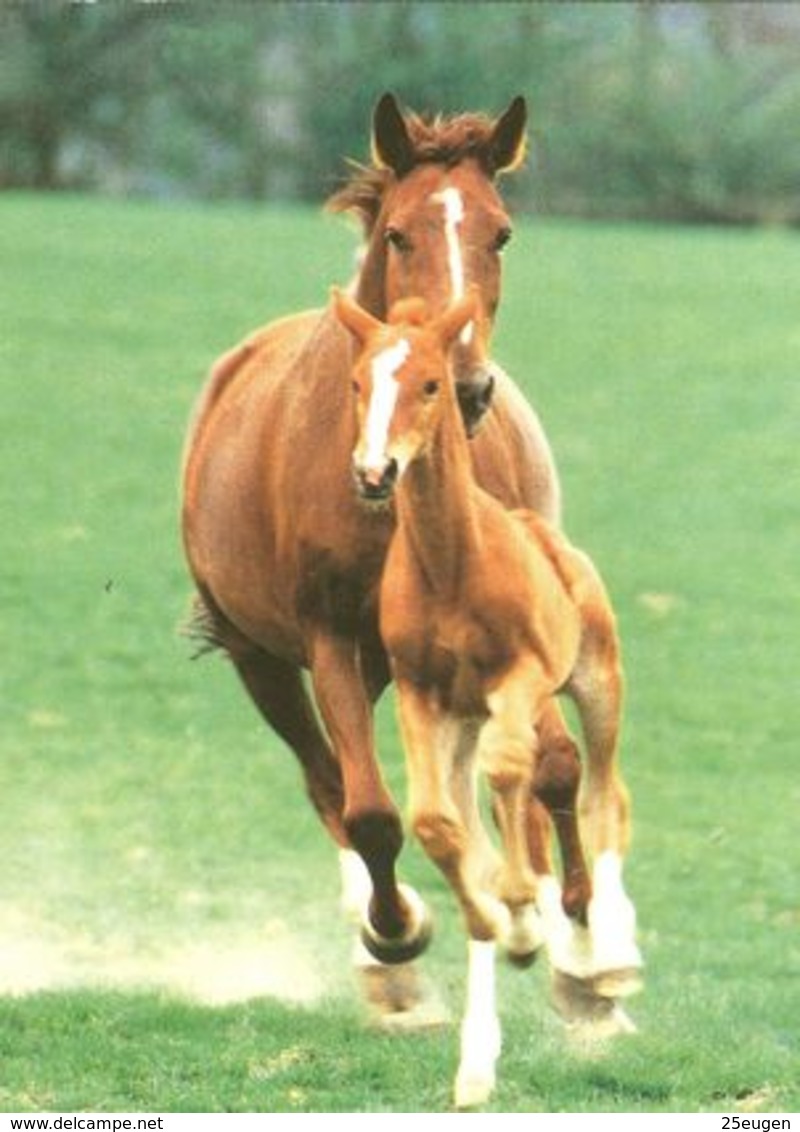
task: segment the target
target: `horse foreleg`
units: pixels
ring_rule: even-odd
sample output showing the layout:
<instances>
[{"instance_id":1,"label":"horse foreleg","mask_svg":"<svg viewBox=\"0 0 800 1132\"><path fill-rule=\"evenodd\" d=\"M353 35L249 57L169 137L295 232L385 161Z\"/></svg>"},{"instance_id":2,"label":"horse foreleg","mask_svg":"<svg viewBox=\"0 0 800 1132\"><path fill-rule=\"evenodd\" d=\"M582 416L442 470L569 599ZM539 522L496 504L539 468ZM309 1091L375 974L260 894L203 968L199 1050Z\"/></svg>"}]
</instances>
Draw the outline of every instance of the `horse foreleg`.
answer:
<instances>
[{"instance_id":1,"label":"horse foreleg","mask_svg":"<svg viewBox=\"0 0 800 1132\"><path fill-rule=\"evenodd\" d=\"M549 956L553 969L553 988L556 1007L570 1022L593 1020L597 1013L596 1004L591 1003L592 991L583 983L592 973L590 940L587 925L591 886L580 836L577 810L580 779L580 761L576 745L567 731L558 705L553 699L546 701L537 726L541 744L534 781L534 791L549 813L557 833L562 862L563 887L552 873L537 876L537 904L542 918Z\"/></svg>"},{"instance_id":2,"label":"horse foreleg","mask_svg":"<svg viewBox=\"0 0 800 1132\"><path fill-rule=\"evenodd\" d=\"M259 711L266 721L293 751L301 764L308 794L324 825L336 843L342 847L349 845L349 838L343 823L344 789L340 767L320 727L304 684L299 668L252 646L229 648L230 656L239 676Z\"/></svg>"},{"instance_id":3,"label":"horse foreleg","mask_svg":"<svg viewBox=\"0 0 800 1132\"><path fill-rule=\"evenodd\" d=\"M374 746L372 706L361 676L357 645L349 639L320 635L313 640L311 670L317 702L341 768L344 786L343 825L350 844L364 861L371 883L371 894L364 924L364 944L383 962L404 962L423 952L430 938L430 924L425 907L417 894L407 886L398 886L395 867L403 841L402 823L395 805L383 781Z\"/></svg>"},{"instance_id":4,"label":"horse foreleg","mask_svg":"<svg viewBox=\"0 0 800 1132\"><path fill-rule=\"evenodd\" d=\"M423 974L417 961L381 963L364 944L360 935L353 948L353 965L366 1001L373 1015L373 1021L384 1030L416 1030L442 1026L450 1021L449 1014L428 979ZM354 850L342 849L339 855L341 880L342 908L362 933L372 895L372 886L369 874L360 856Z\"/></svg>"},{"instance_id":5,"label":"horse foreleg","mask_svg":"<svg viewBox=\"0 0 800 1132\"><path fill-rule=\"evenodd\" d=\"M567 729L561 710L556 700L551 698L544 703L537 725L539 752L533 784L534 794L545 808L553 824L558 839L562 866L562 905L567 916L585 924L591 892L591 885L578 823L578 796L581 774L581 764L577 745Z\"/></svg>"}]
</instances>

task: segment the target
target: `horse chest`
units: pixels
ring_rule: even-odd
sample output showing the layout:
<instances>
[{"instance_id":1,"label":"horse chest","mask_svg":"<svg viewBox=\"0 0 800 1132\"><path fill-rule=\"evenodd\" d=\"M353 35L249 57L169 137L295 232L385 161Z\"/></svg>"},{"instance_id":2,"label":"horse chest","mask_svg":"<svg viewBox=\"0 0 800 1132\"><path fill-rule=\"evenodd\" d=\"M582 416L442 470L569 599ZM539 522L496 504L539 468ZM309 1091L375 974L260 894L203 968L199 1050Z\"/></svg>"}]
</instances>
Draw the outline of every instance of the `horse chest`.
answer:
<instances>
[{"instance_id":1,"label":"horse chest","mask_svg":"<svg viewBox=\"0 0 800 1132\"><path fill-rule=\"evenodd\" d=\"M397 675L434 694L445 709L463 717L486 714L486 698L493 685L513 663L517 648L516 633L502 632L492 617L476 614L466 617L463 609L445 610L422 602L393 623L384 621L384 642L391 657Z\"/></svg>"}]
</instances>

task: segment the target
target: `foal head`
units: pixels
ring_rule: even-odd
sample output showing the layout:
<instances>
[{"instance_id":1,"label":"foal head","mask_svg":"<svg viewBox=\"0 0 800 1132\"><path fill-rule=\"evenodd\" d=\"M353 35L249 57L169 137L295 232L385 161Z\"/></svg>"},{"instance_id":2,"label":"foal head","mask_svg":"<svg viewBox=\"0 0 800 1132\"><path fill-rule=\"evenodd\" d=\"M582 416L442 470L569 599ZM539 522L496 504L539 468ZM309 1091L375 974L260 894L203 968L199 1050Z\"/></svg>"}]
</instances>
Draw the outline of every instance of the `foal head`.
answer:
<instances>
[{"instance_id":1,"label":"foal head","mask_svg":"<svg viewBox=\"0 0 800 1132\"><path fill-rule=\"evenodd\" d=\"M361 304L380 318L400 299L421 295L437 314L465 295L471 284L479 287L483 309L491 325L500 299L501 253L511 235L511 223L494 181L501 174L518 168L525 155L526 104L519 96L497 120L474 114L427 121L415 115L402 115L393 96L386 93L376 106L373 121L373 167L359 170L352 180L331 202L333 209L354 211L363 221L368 245L357 294ZM486 348L469 321L461 330L452 350L458 393L468 430L477 423L490 400L494 379Z\"/></svg>"},{"instance_id":2,"label":"foal head","mask_svg":"<svg viewBox=\"0 0 800 1132\"><path fill-rule=\"evenodd\" d=\"M444 413L455 412L455 390L448 354L466 326L479 321L480 302L476 290L472 289L437 315L431 315L425 302L418 299L402 300L391 309L388 323L382 322L341 291L334 291L335 310L341 322L354 335L360 351L351 377L357 406L358 436L353 457L353 466L358 492L367 503L386 503L406 468L429 447Z\"/></svg>"}]
</instances>

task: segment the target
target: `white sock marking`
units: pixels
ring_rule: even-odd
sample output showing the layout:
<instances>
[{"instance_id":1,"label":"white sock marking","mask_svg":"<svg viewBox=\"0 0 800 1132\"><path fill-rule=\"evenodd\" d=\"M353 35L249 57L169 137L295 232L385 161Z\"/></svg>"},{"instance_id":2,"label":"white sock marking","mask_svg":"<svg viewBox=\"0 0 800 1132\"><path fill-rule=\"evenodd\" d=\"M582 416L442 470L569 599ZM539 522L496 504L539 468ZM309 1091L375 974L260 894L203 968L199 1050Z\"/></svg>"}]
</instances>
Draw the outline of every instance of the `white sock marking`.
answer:
<instances>
[{"instance_id":1,"label":"white sock marking","mask_svg":"<svg viewBox=\"0 0 800 1132\"><path fill-rule=\"evenodd\" d=\"M360 923L367 909L372 893L371 879L364 863L358 853L351 849L339 849L339 858L341 885L341 905L346 915Z\"/></svg>"},{"instance_id":2,"label":"white sock marking","mask_svg":"<svg viewBox=\"0 0 800 1132\"><path fill-rule=\"evenodd\" d=\"M453 301L456 301L464 296L465 290L464 268L458 229L465 216L463 200L460 191L451 186L433 195L432 199L443 205L445 216L444 223ZM473 324L471 320L464 327L459 336L462 343L466 345L471 341L473 333Z\"/></svg>"},{"instance_id":3,"label":"white sock marking","mask_svg":"<svg viewBox=\"0 0 800 1132\"><path fill-rule=\"evenodd\" d=\"M495 1083L495 1065L501 1050L501 1031L496 1005L495 972L495 942L470 939L468 943L468 968L466 1006L461 1028L460 1062L455 1084L455 1101L458 1108L472 1107L485 1102L491 1094Z\"/></svg>"},{"instance_id":4,"label":"white sock marking","mask_svg":"<svg viewBox=\"0 0 800 1132\"><path fill-rule=\"evenodd\" d=\"M641 966L641 957L635 941L636 919L634 907L624 889L622 878L622 857L612 849L599 854L594 866L593 877L593 897L588 908L588 916L593 945L593 953L596 969L600 971L628 968L637 968Z\"/></svg>"}]
</instances>

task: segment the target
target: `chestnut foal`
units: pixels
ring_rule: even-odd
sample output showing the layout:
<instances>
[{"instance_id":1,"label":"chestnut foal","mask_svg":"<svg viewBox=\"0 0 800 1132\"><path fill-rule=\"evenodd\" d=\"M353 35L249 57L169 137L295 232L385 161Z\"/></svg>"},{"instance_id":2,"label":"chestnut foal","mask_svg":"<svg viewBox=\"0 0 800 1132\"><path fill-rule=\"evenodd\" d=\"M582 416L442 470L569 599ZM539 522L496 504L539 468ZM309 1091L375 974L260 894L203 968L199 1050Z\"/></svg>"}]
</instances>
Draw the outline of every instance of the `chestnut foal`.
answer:
<instances>
[{"instance_id":1,"label":"chestnut foal","mask_svg":"<svg viewBox=\"0 0 800 1132\"><path fill-rule=\"evenodd\" d=\"M622 862L629 838L629 805L615 761L623 686L614 616L596 569L557 530L532 512L510 512L476 484L447 354L466 324L479 324L479 298L473 291L434 318L420 299L397 303L386 325L341 292L334 292L335 311L361 347L352 376L357 404L358 436L353 469L363 499L385 506L394 497L398 524L391 540L380 592L380 628L395 680L408 775L410 820L426 852L442 871L460 903L469 937L467 995L454 1097L458 1108L483 1103L493 1090L501 1037L494 990L495 940L520 957L535 949L537 899L554 968L582 981L589 992L611 999L637 989L641 961L634 937L636 916L622 885ZM555 694L565 691L578 706L588 755L584 821L595 865L569 920L552 877L540 892L528 856L525 815L537 758L537 732ZM480 818L477 770L486 774L502 845L501 857L493 848ZM576 775L560 800L572 822L570 838L582 864L575 809Z\"/></svg>"}]
</instances>

